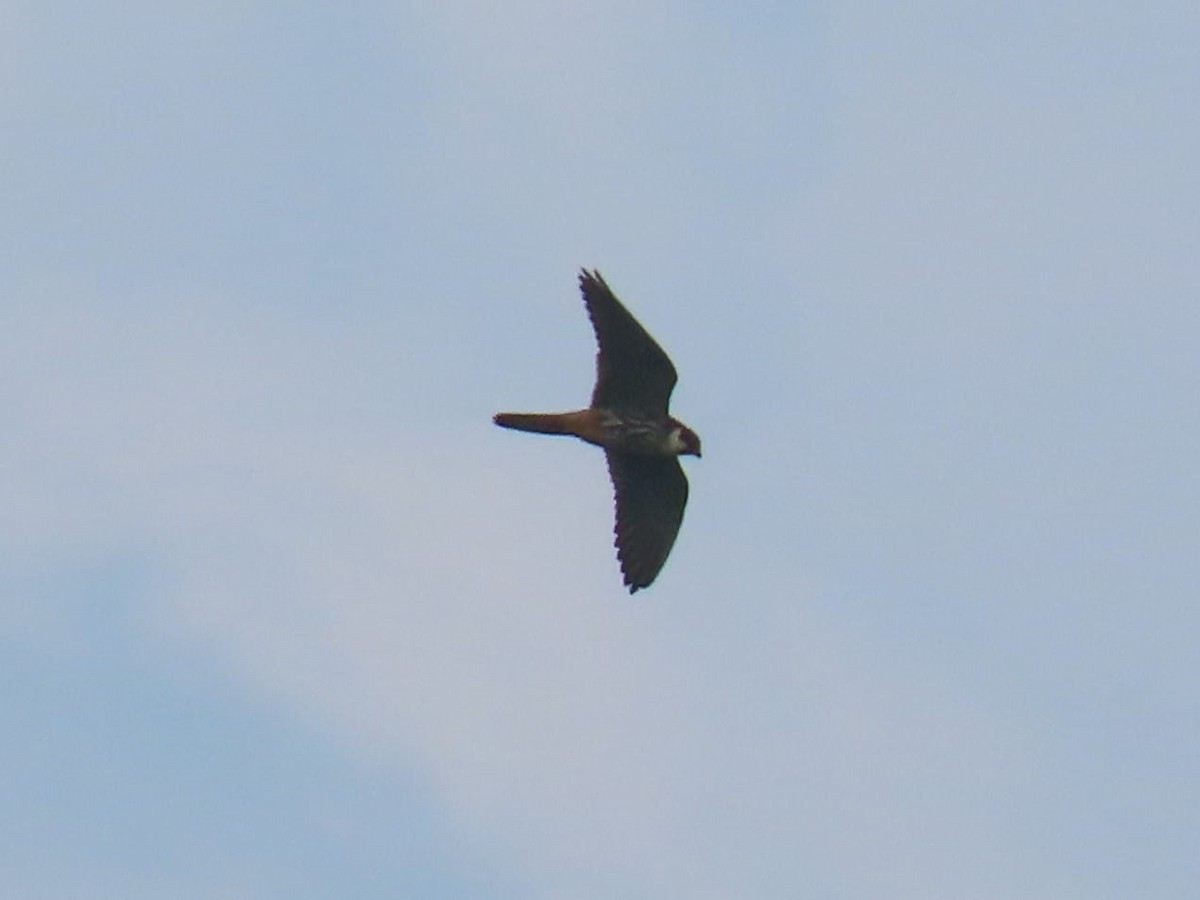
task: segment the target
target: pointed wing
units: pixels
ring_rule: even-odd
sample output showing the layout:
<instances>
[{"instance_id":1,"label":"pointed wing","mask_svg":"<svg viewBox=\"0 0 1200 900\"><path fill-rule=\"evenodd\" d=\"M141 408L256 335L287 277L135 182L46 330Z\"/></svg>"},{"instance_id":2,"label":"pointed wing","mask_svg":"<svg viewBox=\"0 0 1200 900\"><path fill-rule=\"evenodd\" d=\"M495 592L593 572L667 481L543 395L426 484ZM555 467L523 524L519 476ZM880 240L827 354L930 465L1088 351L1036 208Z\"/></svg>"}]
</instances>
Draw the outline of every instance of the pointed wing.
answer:
<instances>
[{"instance_id":1,"label":"pointed wing","mask_svg":"<svg viewBox=\"0 0 1200 900\"><path fill-rule=\"evenodd\" d=\"M582 271L578 279L598 343L597 376L591 406L636 413L642 416L661 418L667 416L669 399L677 378L676 370L664 351L616 298L598 272Z\"/></svg>"},{"instance_id":2,"label":"pointed wing","mask_svg":"<svg viewBox=\"0 0 1200 900\"><path fill-rule=\"evenodd\" d=\"M644 456L606 450L609 472L614 486L616 507L615 543L625 583L632 593L651 584L663 566L673 546L681 524L688 495L688 483L677 457Z\"/></svg>"}]
</instances>

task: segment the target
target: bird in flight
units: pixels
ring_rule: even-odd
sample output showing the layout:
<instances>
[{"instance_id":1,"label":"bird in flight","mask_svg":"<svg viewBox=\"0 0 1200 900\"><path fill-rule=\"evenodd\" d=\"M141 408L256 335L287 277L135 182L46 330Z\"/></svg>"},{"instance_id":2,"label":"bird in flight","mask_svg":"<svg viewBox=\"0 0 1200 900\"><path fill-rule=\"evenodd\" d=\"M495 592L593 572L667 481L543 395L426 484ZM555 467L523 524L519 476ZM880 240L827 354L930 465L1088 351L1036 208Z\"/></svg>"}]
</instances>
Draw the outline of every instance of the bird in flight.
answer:
<instances>
[{"instance_id":1,"label":"bird in flight","mask_svg":"<svg viewBox=\"0 0 1200 900\"><path fill-rule=\"evenodd\" d=\"M684 455L701 456L701 440L690 428L668 414L669 399L677 379L676 369L664 351L618 300L598 272L582 270L578 280L598 345L596 381L590 405L579 411L549 414L499 413L494 416L494 424L517 430L547 434L572 435L604 449L615 495L615 544L624 582L631 594L650 585L663 567L680 528L688 495L688 483L678 457Z\"/></svg>"}]
</instances>

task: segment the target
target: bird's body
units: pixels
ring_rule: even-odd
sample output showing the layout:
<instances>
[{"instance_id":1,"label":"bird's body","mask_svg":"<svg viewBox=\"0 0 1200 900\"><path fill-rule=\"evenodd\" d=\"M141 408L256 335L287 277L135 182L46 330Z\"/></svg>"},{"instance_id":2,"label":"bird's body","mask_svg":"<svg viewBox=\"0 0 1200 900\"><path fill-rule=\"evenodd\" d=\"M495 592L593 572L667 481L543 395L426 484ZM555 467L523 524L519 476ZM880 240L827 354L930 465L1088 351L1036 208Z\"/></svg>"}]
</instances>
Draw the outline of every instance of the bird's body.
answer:
<instances>
[{"instance_id":1,"label":"bird's body","mask_svg":"<svg viewBox=\"0 0 1200 900\"><path fill-rule=\"evenodd\" d=\"M590 407L567 413L498 413L493 420L500 426L535 433L573 435L604 449L616 496L616 545L625 583L632 593L651 584L665 562L681 524L688 493L687 480L677 459L681 455L701 455L699 438L688 427L668 414L669 397L677 378L673 364L662 349L621 304L597 272L582 271L579 282L598 342L597 377Z\"/></svg>"},{"instance_id":2,"label":"bird's body","mask_svg":"<svg viewBox=\"0 0 1200 900\"><path fill-rule=\"evenodd\" d=\"M587 408L579 411L563 413L498 413L494 419L496 424L512 429L545 434L570 435L606 449L649 456L674 457L687 451L689 445L682 435L686 426L674 419L658 420L650 418L641 419L623 415L613 410Z\"/></svg>"}]
</instances>

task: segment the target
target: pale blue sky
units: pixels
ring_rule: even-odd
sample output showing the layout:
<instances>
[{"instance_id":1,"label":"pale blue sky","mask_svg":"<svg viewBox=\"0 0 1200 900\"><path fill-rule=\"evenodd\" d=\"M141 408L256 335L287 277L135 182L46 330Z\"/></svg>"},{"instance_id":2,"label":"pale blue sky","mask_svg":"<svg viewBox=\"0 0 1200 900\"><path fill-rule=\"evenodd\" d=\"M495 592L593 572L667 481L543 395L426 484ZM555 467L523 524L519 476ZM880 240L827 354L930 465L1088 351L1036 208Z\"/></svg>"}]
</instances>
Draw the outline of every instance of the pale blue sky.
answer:
<instances>
[{"instance_id":1,"label":"pale blue sky","mask_svg":"<svg viewBox=\"0 0 1200 900\"><path fill-rule=\"evenodd\" d=\"M806 898L925 900L1192 897L1200 880L1200 364L1200 8L1193 3L607 4L553 2L314 5L211 2L7 3L0 34L0 298L0 680L0 888L6 897L65 898ZM704 438L682 536L658 583L632 599L620 589L603 458L591 447L495 430L495 409L572 409L590 395L593 346L574 275L594 265L671 353L681 374L673 409Z\"/></svg>"}]
</instances>

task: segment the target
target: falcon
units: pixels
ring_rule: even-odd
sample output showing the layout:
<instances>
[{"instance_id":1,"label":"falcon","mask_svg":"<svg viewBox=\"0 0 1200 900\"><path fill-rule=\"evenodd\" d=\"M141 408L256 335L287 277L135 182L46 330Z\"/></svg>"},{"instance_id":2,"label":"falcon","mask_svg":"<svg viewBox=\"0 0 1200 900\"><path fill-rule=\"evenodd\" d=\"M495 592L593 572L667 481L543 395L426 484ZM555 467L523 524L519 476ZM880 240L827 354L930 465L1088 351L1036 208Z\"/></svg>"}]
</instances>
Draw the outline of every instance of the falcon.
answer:
<instances>
[{"instance_id":1,"label":"falcon","mask_svg":"<svg viewBox=\"0 0 1200 900\"><path fill-rule=\"evenodd\" d=\"M547 414L497 413L493 422L503 427L542 434L571 435L604 449L615 496L615 544L624 582L631 594L652 584L672 549L681 524L688 495L688 483L678 458L682 455L701 456L701 440L692 430L668 413L669 399L678 377L670 358L610 290L598 271L582 270L578 280L598 345L596 381L589 407L573 412Z\"/></svg>"}]
</instances>

